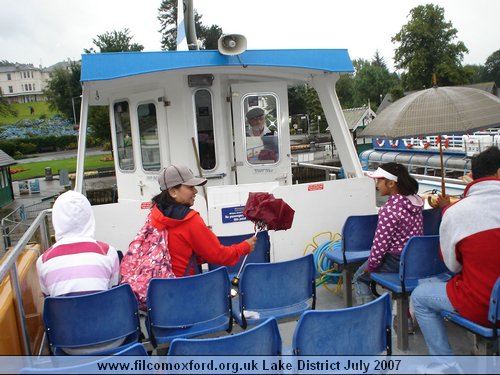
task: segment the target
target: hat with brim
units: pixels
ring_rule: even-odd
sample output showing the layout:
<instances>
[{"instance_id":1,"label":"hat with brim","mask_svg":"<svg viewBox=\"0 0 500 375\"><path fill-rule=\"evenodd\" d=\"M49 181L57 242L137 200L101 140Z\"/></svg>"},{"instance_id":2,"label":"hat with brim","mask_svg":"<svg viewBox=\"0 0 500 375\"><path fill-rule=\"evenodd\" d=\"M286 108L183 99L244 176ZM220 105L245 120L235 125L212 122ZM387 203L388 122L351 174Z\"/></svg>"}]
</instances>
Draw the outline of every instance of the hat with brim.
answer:
<instances>
[{"instance_id":1,"label":"hat with brim","mask_svg":"<svg viewBox=\"0 0 500 375\"><path fill-rule=\"evenodd\" d=\"M383 178L397 182L398 181L398 177L388 172L380 167L379 167L373 172L367 172L366 175L367 176L371 178L377 179L381 179Z\"/></svg>"},{"instance_id":2,"label":"hat with brim","mask_svg":"<svg viewBox=\"0 0 500 375\"><path fill-rule=\"evenodd\" d=\"M262 108L258 107L254 107L247 112L246 116L248 120L252 120L259 117L264 115L265 113L265 112Z\"/></svg>"},{"instance_id":3,"label":"hat with brim","mask_svg":"<svg viewBox=\"0 0 500 375\"><path fill-rule=\"evenodd\" d=\"M192 171L188 167L172 165L162 170L158 176L158 181L160 185L160 190L165 190L179 185L196 186L200 186L206 184L207 180L204 178L195 177Z\"/></svg>"}]
</instances>

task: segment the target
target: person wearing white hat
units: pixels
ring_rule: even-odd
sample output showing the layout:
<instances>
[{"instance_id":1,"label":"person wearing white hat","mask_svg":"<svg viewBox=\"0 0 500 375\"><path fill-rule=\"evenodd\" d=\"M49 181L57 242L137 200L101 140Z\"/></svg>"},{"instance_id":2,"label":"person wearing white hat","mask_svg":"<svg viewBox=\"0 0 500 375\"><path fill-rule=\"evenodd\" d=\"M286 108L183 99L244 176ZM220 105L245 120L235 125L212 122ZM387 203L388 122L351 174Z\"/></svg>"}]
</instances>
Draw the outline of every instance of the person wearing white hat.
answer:
<instances>
[{"instance_id":1,"label":"person wearing white hat","mask_svg":"<svg viewBox=\"0 0 500 375\"><path fill-rule=\"evenodd\" d=\"M215 235L207 226L198 212L192 209L197 192L196 187L206 184L206 179L194 176L193 172L185 166L172 165L160 171L158 177L161 193L152 198L153 206L151 213L151 224L156 228L167 232L168 247L171 258L173 272L178 277L197 274L197 265L191 264L194 257L199 263L204 262L230 266L237 263L241 256L250 253L255 247L256 237L254 236L237 244L229 246L223 246Z\"/></svg>"},{"instance_id":2,"label":"person wearing white hat","mask_svg":"<svg viewBox=\"0 0 500 375\"><path fill-rule=\"evenodd\" d=\"M360 266L353 278L358 303L362 304L370 301L375 298L370 288L370 272L398 272L400 255L406 243L412 236L423 235L423 217L422 212L424 205L423 200L416 194L418 190L418 182L411 176L403 165L395 163L387 163L380 166L376 171L367 173L368 177L376 179L376 190L383 196L389 196L388 200L380 210L375 236L368 260Z\"/></svg>"}]
</instances>

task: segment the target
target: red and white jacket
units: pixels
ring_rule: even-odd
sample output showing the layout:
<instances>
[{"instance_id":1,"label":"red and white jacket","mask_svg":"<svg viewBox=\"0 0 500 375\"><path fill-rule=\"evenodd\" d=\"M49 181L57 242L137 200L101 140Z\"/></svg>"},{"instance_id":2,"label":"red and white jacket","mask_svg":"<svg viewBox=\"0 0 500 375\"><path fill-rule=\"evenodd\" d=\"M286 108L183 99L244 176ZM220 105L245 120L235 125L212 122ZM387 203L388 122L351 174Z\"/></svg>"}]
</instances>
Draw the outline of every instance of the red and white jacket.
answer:
<instances>
[{"instance_id":1,"label":"red and white jacket","mask_svg":"<svg viewBox=\"0 0 500 375\"><path fill-rule=\"evenodd\" d=\"M489 325L487 317L490 297L492 288L500 274L500 179L494 178L482 178L474 181L467 186L464 193L464 198L451 206L445 211L440 228L440 242L442 257L447 267L456 274L447 284L447 294L454 308L464 317L482 325Z\"/></svg>"}]
</instances>

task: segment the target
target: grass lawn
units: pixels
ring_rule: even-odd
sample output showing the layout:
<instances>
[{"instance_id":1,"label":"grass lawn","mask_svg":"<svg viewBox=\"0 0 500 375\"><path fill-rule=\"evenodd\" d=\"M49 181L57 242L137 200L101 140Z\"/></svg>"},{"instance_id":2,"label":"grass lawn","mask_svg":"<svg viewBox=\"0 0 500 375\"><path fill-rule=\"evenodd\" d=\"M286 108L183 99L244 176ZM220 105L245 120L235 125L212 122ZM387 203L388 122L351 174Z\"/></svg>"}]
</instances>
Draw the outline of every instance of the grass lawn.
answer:
<instances>
[{"instance_id":1,"label":"grass lawn","mask_svg":"<svg viewBox=\"0 0 500 375\"><path fill-rule=\"evenodd\" d=\"M58 113L59 112L50 110L48 102L31 102L29 103L13 103L12 106L17 112L17 116L4 116L0 117L0 125L13 124L19 120L24 119L39 119L41 115L45 115L49 118ZM30 106L34 108L34 114L30 114Z\"/></svg>"},{"instance_id":2,"label":"grass lawn","mask_svg":"<svg viewBox=\"0 0 500 375\"><path fill-rule=\"evenodd\" d=\"M51 167L54 175L59 174L59 170L66 169L71 173L76 172L76 157L66 159L49 161L43 161L23 164L19 164L11 166L11 176L13 181L24 180L39 177L45 177L45 167ZM114 167L114 163L111 158L111 154L107 155L93 155L85 158L85 171L90 171L95 170L98 168L110 168ZM20 170L13 174L16 170Z\"/></svg>"}]
</instances>

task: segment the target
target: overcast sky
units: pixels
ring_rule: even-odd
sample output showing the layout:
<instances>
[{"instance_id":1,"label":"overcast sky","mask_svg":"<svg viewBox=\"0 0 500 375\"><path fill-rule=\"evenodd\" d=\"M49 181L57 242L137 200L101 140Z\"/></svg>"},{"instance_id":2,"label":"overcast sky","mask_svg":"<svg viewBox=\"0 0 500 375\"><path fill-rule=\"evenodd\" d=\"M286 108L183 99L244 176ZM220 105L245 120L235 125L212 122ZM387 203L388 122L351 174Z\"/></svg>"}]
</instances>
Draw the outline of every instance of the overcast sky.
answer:
<instances>
[{"instance_id":1,"label":"overcast sky","mask_svg":"<svg viewBox=\"0 0 500 375\"><path fill-rule=\"evenodd\" d=\"M194 8L203 16L202 21L204 25L218 24L225 33L239 33L248 37L248 49L296 48L348 48L351 59L362 58L371 59L377 49L392 71L394 50L397 46L390 40L408 21L407 15L413 7L431 2L409 0L194 0ZM93 47L93 38L108 31L129 29L134 37L131 41L144 45L146 51L160 51L160 24L157 18L160 0L0 0L2 5L0 15L0 60L41 65L46 67L66 59L79 60L84 48ZM500 48L500 0L435 0L431 1L445 9L445 19L451 22L458 31L458 39L464 42L469 51L464 60L464 64L484 64L488 56Z\"/></svg>"}]
</instances>

